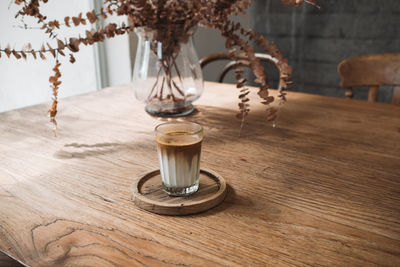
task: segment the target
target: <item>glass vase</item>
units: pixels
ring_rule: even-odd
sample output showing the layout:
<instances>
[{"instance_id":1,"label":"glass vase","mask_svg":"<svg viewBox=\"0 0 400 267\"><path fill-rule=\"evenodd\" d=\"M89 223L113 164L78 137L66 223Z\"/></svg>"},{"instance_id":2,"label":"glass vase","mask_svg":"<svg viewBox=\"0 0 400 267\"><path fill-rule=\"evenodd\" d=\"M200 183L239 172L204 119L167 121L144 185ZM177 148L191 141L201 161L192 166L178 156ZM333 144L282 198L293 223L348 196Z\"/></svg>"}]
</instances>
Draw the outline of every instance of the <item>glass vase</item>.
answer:
<instances>
[{"instance_id":1,"label":"glass vase","mask_svg":"<svg viewBox=\"0 0 400 267\"><path fill-rule=\"evenodd\" d=\"M192 38L195 28L186 29L181 25L170 25L162 27L160 26L151 29L144 27L135 28L135 32L138 37L138 43L134 68L132 82L132 87L138 100L145 103L145 110L150 114L154 116L171 117L184 116L190 114L194 109L192 102L199 98L203 91L203 85L202 72L199 63L198 57L193 44Z\"/></svg>"}]
</instances>

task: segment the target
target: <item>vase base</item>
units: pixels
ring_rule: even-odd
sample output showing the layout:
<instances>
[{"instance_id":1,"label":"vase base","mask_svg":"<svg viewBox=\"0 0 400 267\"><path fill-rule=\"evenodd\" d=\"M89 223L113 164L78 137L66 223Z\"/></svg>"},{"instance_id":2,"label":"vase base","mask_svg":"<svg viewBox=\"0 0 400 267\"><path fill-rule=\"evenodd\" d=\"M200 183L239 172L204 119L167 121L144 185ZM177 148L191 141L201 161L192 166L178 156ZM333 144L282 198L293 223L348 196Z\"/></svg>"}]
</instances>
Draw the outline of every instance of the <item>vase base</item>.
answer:
<instances>
[{"instance_id":1,"label":"vase base","mask_svg":"<svg viewBox=\"0 0 400 267\"><path fill-rule=\"evenodd\" d=\"M169 110L163 109L153 109L155 108L151 105L147 105L145 108L145 111L152 116L161 117L181 117L189 115L194 111L194 107L192 104L186 105L188 106L172 109L173 110L167 109Z\"/></svg>"}]
</instances>

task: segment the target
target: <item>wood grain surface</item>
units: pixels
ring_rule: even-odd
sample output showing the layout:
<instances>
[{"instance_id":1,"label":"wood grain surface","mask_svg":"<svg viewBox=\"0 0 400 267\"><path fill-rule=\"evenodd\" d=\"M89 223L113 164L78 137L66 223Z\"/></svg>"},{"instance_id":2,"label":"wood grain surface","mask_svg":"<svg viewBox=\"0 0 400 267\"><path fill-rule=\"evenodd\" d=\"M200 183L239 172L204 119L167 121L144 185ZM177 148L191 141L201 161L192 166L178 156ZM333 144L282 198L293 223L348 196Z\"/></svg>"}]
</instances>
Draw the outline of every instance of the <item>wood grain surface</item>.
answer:
<instances>
[{"instance_id":1,"label":"wood grain surface","mask_svg":"<svg viewBox=\"0 0 400 267\"><path fill-rule=\"evenodd\" d=\"M264 107L254 101L239 138L240 121L235 118L237 103L234 85L207 83L205 93L197 103L198 112L184 119L201 123L205 129L201 166L216 171L224 177L229 185L225 201L219 206L201 214L180 217L162 216L138 209L131 200L131 185L134 177L157 167L156 146L152 129L161 121L147 115L129 87L116 87L60 101L59 128L56 138L51 131L46 117L47 105L35 106L0 114L0 249L30 266L156 266L173 265L216 266L400 266L400 106L295 93L288 94L288 101L279 112L279 118L276 129L265 121Z\"/></svg>"}]
</instances>

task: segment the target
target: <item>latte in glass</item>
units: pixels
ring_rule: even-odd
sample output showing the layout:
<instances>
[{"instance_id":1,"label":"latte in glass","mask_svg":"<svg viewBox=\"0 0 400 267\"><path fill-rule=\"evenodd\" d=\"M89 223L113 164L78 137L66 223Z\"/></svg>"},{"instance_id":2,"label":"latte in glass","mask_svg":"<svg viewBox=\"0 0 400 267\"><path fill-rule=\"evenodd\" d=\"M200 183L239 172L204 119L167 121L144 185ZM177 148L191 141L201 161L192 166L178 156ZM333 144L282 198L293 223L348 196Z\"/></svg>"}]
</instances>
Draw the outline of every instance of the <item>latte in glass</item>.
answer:
<instances>
[{"instance_id":1,"label":"latte in glass","mask_svg":"<svg viewBox=\"0 0 400 267\"><path fill-rule=\"evenodd\" d=\"M156 134L157 150L163 187L164 191L173 196L182 196L192 194L198 190L199 182L200 162L201 148L203 137L203 129L199 124L188 122L169 122L157 126L155 130Z\"/></svg>"}]
</instances>

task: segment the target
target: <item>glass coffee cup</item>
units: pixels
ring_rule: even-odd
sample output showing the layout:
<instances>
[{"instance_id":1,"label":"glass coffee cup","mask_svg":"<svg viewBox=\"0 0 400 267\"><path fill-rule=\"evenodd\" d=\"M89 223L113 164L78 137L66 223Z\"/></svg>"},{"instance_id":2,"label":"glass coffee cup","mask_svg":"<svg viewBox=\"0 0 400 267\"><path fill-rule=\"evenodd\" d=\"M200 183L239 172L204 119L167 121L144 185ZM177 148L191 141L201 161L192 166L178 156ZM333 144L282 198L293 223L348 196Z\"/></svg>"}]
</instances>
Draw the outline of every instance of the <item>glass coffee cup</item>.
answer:
<instances>
[{"instance_id":1,"label":"glass coffee cup","mask_svg":"<svg viewBox=\"0 0 400 267\"><path fill-rule=\"evenodd\" d=\"M184 196L192 194L198 190L199 184L200 162L201 148L203 137L203 129L201 125L190 122L169 122L158 125L155 129L158 156L163 189L168 195L175 196Z\"/></svg>"}]
</instances>

